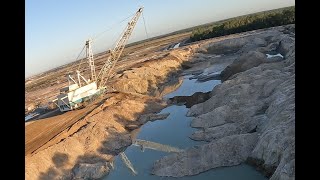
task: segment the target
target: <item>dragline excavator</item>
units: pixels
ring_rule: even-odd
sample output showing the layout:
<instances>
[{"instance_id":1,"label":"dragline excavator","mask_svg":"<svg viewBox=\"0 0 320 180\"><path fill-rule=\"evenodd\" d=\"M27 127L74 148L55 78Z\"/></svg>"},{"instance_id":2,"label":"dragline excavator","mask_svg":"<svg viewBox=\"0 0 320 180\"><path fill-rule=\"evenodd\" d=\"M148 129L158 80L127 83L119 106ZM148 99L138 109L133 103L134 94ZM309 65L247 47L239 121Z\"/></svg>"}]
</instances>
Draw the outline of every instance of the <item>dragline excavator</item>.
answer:
<instances>
[{"instance_id":1,"label":"dragline excavator","mask_svg":"<svg viewBox=\"0 0 320 180\"><path fill-rule=\"evenodd\" d=\"M126 44L140 16L143 10L143 7L140 7L136 12L132 19L128 23L120 38L115 45L114 49L110 50L110 54L105 63L100 71L96 77L96 75L93 55L91 45L93 40L87 40L85 44L86 52L86 58L88 61L91 72L91 79L87 79L81 75L79 70L76 71L76 78L74 78L70 75L68 75L68 80L69 84L67 87L60 89L60 93L57 98L52 101L59 107L60 111L67 111L79 108L86 102L93 99L95 97L100 95L104 93L106 89L105 85L116 63L119 59Z\"/></svg>"}]
</instances>

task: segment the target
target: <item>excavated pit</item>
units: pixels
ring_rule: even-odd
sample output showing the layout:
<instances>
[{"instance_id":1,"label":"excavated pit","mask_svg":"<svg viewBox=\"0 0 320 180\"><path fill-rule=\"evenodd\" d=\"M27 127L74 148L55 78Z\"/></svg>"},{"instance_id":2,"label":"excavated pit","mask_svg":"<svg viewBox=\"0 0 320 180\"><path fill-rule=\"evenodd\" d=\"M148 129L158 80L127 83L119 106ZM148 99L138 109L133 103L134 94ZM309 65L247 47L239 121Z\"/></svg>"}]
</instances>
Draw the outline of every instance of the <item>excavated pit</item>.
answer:
<instances>
[{"instance_id":1,"label":"excavated pit","mask_svg":"<svg viewBox=\"0 0 320 180\"><path fill-rule=\"evenodd\" d=\"M132 132L133 142L138 141L146 142L143 144L134 144L130 146L124 151L122 155L117 156L114 161L113 168L108 175L103 178L104 180L123 179L142 180L146 179L154 180L163 179L163 177L155 176L150 173L154 162L164 156L184 151L190 147L205 144L201 141L195 141L189 138L190 135L196 131L196 129L190 127L191 120L192 118L186 116L189 106L203 102L209 98L210 91L221 82L219 81L212 80L205 83L200 83L195 80L190 80L189 76L185 76L181 85L177 90L165 96L165 99L169 98L168 101L169 106L158 113L165 115L170 114L166 118L159 121L150 122L150 121ZM246 164L242 164L237 166L225 168L225 167L207 171L193 176L185 177L182 179L207 179L205 180L214 179L243 179L250 180L267 179L252 167ZM190 96L173 96L179 93L184 95L193 94ZM177 179L172 177L166 177L166 179ZM124 155L127 160L122 159ZM207 91L209 92L201 92L201 90Z\"/></svg>"},{"instance_id":2,"label":"excavated pit","mask_svg":"<svg viewBox=\"0 0 320 180\"><path fill-rule=\"evenodd\" d=\"M54 141L50 141L43 148L26 155L26 179L119 179L164 179L160 176L184 177L186 179L267 179L250 166L243 164L248 154L254 162L250 163L271 169L269 175L274 169L274 159L270 158L262 162L261 151L265 151L267 140L257 138L257 134L269 127L265 115L274 112L278 104L268 106L262 113L265 102L259 102L256 107L250 109L251 101L246 104L238 104L243 101L238 92L242 92L247 98L266 97L275 92L269 87L277 87L281 82L271 78L267 85L260 89L262 93L258 96L248 88L251 84L237 76L242 73L246 73L248 69L255 69L254 73L262 72L271 76L267 68L275 68L276 78L285 79L290 73L281 74L279 69L285 68L294 73L290 64L295 63L290 58L292 37L284 36L276 30L272 29L259 37L252 36L250 41L240 35L227 36L225 41L218 38L206 41L201 44L195 44L163 53L146 61L141 61L127 70L122 71L109 81L109 86L119 92L99 105L83 118L54 137ZM227 134L216 136L214 127L204 127L211 123L201 124L204 135L197 141L188 138L202 129L190 128L195 118L207 120L206 116L211 117L213 113L212 117L233 118L232 121L241 120L254 115L255 119L245 123L235 130L229 129L230 133L220 143L231 143L231 150L246 152L242 155L237 157L237 152L231 155L239 159L223 159L216 164L210 164L210 158L213 153L212 149L221 146L205 138L225 136ZM254 56L259 58L261 52L267 60L265 53L271 52L270 43L279 44L279 41L284 42L277 46L287 61L280 66L262 60L253 65L244 61L237 62L242 55L255 51ZM272 177L285 176L279 165ZM169 163L175 158L182 164L180 168ZM208 155L201 163L195 163L197 158L202 158L201 153ZM236 110L243 106L248 108L239 114ZM257 140L262 141L258 147L251 151ZM237 85L224 89L230 82L242 85ZM257 80L252 84L261 87L261 82ZM194 166L183 167L184 163L190 162ZM231 113L235 117L228 117L223 111ZM281 167L291 167L292 163L288 166L282 162ZM26 125L26 129L31 125L36 126L37 120L30 125ZM218 151L223 158L223 148ZM243 141L250 136L251 142ZM212 111L221 107L221 112ZM237 136L238 131L246 135ZM58 119L52 118L49 122L54 122ZM288 129L285 133L290 134L292 130ZM219 162L226 163L224 168ZM229 108L227 104L236 104ZM225 123L230 123L229 119L225 119ZM250 79L253 74L246 74ZM190 160L189 155L196 157ZM275 97L283 95L279 92ZM290 105L282 107L292 108ZM280 121L274 117L275 122ZM259 64L264 64L263 69ZM197 165L202 165L200 170ZM256 96L247 95L252 93ZM256 111L261 113L255 115ZM268 133L266 137L272 136ZM273 153L268 151L268 155ZM287 155L291 158L292 154ZM199 116L194 118L190 116Z\"/></svg>"}]
</instances>

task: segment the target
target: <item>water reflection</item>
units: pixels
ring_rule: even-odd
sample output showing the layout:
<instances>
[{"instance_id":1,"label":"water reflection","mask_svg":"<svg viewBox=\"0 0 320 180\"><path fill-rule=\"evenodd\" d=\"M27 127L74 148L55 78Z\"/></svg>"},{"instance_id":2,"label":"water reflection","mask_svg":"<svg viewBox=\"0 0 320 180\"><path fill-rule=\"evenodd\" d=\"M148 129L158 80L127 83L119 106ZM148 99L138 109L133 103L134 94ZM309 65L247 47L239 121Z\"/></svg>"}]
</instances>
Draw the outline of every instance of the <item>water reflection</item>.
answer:
<instances>
[{"instance_id":1,"label":"water reflection","mask_svg":"<svg viewBox=\"0 0 320 180\"><path fill-rule=\"evenodd\" d=\"M163 144L150 141L138 139L136 139L132 144L133 146L137 146L140 147L142 153L146 149L150 149L165 152L179 152L184 151L180 149L175 147ZM131 172L133 175L137 175L139 173L134 169L133 165L129 159L124 152L121 152L119 155L122 161Z\"/></svg>"},{"instance_id":2,"label":"water reflection","mask_svg":"<svg viewBox=\"0 0 320 180\"><path fill-rule=\"evenodd\" d=\"M150 141L149 141L138 139L137 138L133 144L135 146L140 146L143 153L145 148L156 150L164 152L181 152L182 150L178 148L171 146Z\"/></svg>"},{"instance_id":3,"label":"water reflection","mask_svg":"<svg viewBox=\"0 0 320 180\"><path fill-rule=\"evenodd\" d=\"M133 174L133 175L137 175L138 174L134 168L133 167L132 163L131 162L125 154L126 153L122 152L118 155L120 155L121 159L126 166Z\"/></svg>"}]
</instances>

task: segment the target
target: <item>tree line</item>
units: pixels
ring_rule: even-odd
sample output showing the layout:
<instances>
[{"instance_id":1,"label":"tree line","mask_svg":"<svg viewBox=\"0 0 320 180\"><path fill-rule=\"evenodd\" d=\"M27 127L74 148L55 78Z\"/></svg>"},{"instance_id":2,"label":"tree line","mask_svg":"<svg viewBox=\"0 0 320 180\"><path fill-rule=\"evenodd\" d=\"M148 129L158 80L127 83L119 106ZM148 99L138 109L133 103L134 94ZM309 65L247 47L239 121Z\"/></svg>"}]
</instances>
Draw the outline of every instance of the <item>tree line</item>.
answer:
<instances>
[{"instance_id":1,"label":"tree line","mask_svg":"<svg viewBox=\"0 0 320 180\"><path fill-rule=\"evenodd\" d=\"M263 12L242 16L234 18L215 24L209 26L203 27L198 28L192 31L190 38L191 43L192 42L210 38L226 35L237 33L265 28L295 23L295 6L288 7L264 12Z\"/></svg>"}]
</instances>

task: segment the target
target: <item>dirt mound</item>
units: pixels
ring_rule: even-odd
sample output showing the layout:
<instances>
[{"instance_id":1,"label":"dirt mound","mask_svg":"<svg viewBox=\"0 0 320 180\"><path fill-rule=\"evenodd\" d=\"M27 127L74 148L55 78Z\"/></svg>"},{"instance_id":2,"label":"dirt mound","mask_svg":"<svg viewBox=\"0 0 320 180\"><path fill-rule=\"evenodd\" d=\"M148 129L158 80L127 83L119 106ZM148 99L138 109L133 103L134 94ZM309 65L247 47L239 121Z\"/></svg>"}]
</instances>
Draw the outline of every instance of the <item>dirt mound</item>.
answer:
<instances>
[{"instance_id":1,"label":"dirt mound","mask_svg":"<svg viewBox=\"0 0 320 180\"><path fill-rule=\"evenodd\" d=\"M253 67L255 67L263 63L267 62L266 57L267 56L261 53L262 52L253 51L249 51L249 52L242 55L237 59L230 65L228 66L222 71L220 76L222 81L225 81L233 75L237 73L245 71Z\"/></svg>"},{"instance_id":2,"label":"dirt mound","mask_svg":"<svg viewBox=\"0 0 320 180\"><path fill-rule=\"evenodd\" d=\"M229 39L221 41L217 43L213 43L208 45L209 46L207 49L207 53L214 54L231 54L236 52L240 50L243 46L249 42L248 39L244 38L237 38L235 39Z\"/></svg>"},{"instance_id":3,"label":"dirt mound","mask_svg":"<svg viewBox=\"0 0 320 180\"><path fill-rule=\"evenodd\" d=\"M130 92L142 94L146 95L157 96L163 95L162 91L164 85L169 83L172 81L176 81L177 77L177 73L181 68L182 63L187 60L186 55L190 54L190 49L185 49L176 51L169 53L164 57L157 59L147 61L140 67L134 68L130 70L124 72L117 81L112 84L112 88L113 88L119 91L126 92Z\"/></svg>"}]
</instances>

